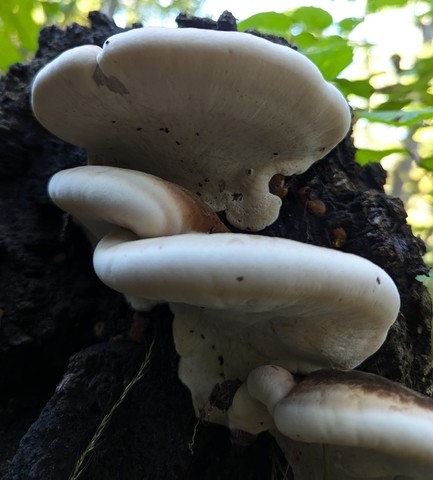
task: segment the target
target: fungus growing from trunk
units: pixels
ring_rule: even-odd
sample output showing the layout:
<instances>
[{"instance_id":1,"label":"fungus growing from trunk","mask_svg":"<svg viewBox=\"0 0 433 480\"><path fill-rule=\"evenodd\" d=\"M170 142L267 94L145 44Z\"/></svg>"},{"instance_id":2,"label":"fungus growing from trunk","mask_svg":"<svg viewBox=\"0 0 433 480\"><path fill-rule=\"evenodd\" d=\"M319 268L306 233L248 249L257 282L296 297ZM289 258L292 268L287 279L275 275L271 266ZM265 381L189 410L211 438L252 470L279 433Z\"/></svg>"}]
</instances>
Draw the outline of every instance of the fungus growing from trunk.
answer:
<instances>
[{"instance_id":1,"label":"fungus growing from trunk","mask_svg":"<svg viewBox=\"0 0 433 480\"><path fill-rule=\"evenodd\" d=\"M256 433L262 429L278 429L288 443L304 439L292 436L282 419L292 406L297 392L314 380L314 371L329 367L354 368L379 349L398 314L400 301L396 285L382 269L367 260L354 255L284 239L228 232L216 212L224 212L228 222L242 230L260 230L277 220L282 198L287 192L284 176L302 173L339 143L350 129L351 112L342 95L324 79L312 63L296 51L244 33L185 29L143 28L112 36L101 48L89 45L67 51L41 70L32 85L32 104L37 119L58 137L87 149L90 165L57 173L50 182L49 193L56 204L77 218L99 242L94 250L94 269L104 283L127 296L134 307L142 310L162 301L168 303L174 314L174 343L180 356L179 377L190 388L197 417ZM239 389L229 410L208 406L215 388L223 382L248 382ZM265 383L266 369L251 371L270 362L278 366L278 381ZM308 375L298 387L287 370Z\"/></svg>"},{"instance_id":2,"label":"fungus growing from trunk","mask_svg":"<svg viewBox=\"0 0 433 480\"><path fill-rule=\"evenodd\" d=\"M325 81L316 66L304 56L294 50L245 33L190 29L149 28L137 29L115 35L107 40L102 49L92 45L81 46L65 52L41 70L34 80L32 91L32 106L38 121L61 139L88 149L89 164L103 164L147 172L182 186L201 197L215 211L225 211L229 222L242 230L260 230L277 220L282 198L269 192L269 182L276 175L284 176L302 173L312 164L323 157L344 138L350 128L351 116L347 102L335 87Z\"/></svg>"}]
</instances>

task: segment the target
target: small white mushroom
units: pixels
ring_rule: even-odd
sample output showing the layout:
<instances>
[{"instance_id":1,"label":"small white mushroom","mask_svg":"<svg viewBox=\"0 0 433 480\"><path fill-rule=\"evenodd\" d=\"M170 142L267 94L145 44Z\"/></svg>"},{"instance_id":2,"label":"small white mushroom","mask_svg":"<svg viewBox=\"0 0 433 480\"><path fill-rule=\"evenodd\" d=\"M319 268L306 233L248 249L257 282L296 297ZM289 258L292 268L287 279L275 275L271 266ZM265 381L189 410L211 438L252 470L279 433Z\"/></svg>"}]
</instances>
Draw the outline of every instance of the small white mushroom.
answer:
<instances>
[{"instance_id":1,"label":"small white mushroom","mask_svg":"<svg viewBox=\"0 0 433 480\"><path fill-rule=\"evenodd\" d=\"M34 81L32 91L32 106L38 120L51 132L68 142L87 148L90 164L102 164L144 171L180 185L197 194L216 211L226 211L229 222L241 229L260 230L276 220L282 200L269 192L268 182L275 174L290 175L302 173L313 163L323 157L342 140L350 128L351 114L345 99L333 86L325 81L316 66L301 54L291 49L245 33L190 29L149 28L130 30L109 38L102 48L90 45L81 46L65 52L39 72Z\"/></svg>"},{"instance_id":2,"label":"small white mushroom","mask_svg":"<svg viewBox=\"0 0 433 480\"><path fill-rule=\"evenodd\" d=\"M433 480L433 400L379 376L357 371L322 370L310 374L290 391L286 397L276 404L273 414L276 427L283 436L276 436L295 472L295 479L304 480L307 474L309 479L316 480L326 477L338 480L361 479L376 479L389 480L400 479ZM314 475L311 466L316 466Z\"/></svg>"},{"instance_id":3,"label":"small white mushroom","mask_svg":"<svg viewBox=\"0 0 433 480\"><path fill-rule=\"evenodd\" d=\"M292 374L285 369L275 365L263 365L252 370L248 375L247 381L241 385L234 396L232 404L228 411L228 424L229 428L242 430L252 434L256 434L264 431L276 429L273 419L273 411L275 404L285 397L296 384ZM215 418L215 423L224 423L224 417L220 415L220 418Z\"/></svg>"},{"instance_id":4,"label":"small white mushroom","mask_svg":"<svg viewBox=\"0 0 433 480\"><path fill-rule=\"evenodd\" d=\"M246 384L249 394L254 398L258 400L267 407L269 413L273 415L273 411L276 404L288 394L296 384L293 375L287 370L276 365L264 365L256 368L249 373Z\"/></svg>"},{"instance_id":5,"label":"small white mushroom","mask_svg":"<svg viewBox=\"0 0 433 480\"><path fill-rule=\"evenodd\" d=\"M399 311L399 292L389 276L377 266L358 256L284 239L241 234L190 234L141 240L126 232L107 235L97 246L94 257L95 271L104 283L116 290L135 297L169 303L175 316L173 329L176 347L180 356L179 376L192 392L194 405L197 412L204 407L214 386L223 381L237 378L244 382L251 370L257 366L270 363L282 366L293 372L308 372L328 366L353 368L379 349Z\"/></svg>"},{"instance_id":6,"label":"small white mushroom","mask_svg":"<svg viewBox=\"0 0 433 480\"><path fill-rule=\"evenodd\" d=\"M254 435L275 428L272 416L269 413L265 405L250 395L246 384L242 384L236 392L234 396L232 404L228 411L228 427L233 430L241 430ZM225 423L225 419L222 417L220 411L220 418L215 416L212 420L215 423Z\"/></svg>"}]
</instances>

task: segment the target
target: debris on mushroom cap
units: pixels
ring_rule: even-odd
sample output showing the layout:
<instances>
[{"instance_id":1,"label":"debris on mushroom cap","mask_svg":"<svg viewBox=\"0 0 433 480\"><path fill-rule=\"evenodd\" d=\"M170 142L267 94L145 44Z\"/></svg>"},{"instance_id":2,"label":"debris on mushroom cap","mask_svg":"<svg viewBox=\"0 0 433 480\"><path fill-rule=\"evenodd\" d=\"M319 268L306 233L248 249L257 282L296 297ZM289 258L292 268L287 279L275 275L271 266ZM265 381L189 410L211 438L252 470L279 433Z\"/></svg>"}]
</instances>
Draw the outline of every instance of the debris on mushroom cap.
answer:
<instances>
[{"instance_id":1,"label":"debris on mushroom cap","mask_svg":"<svg viewBox=\"0 0 433 480\"><path fill-rule=\"evenodd\" d=\"M284 239L241 234L194 234L139 240L131 233L108 234L97 246L94 257L95 271L102 281L115 290L140 298L169 302L175 316L173 329L176 347L180 357L179 377L191 389L196 412L202 408L214 386L224 380L237 378L244 381L251 370L260 365L272 363L282 366L293 372L307 372L329 366L352 368L374 353L382 344L389 328L396 318L399 310L399 295L394 283L382 269L368 261L354 255Z\"/></svg>"},{"instance_id":2,"label":"debris on mushroom cap","mask_svg":"<svg viewBox=\"0 0 433 480\"><path fill-rule=\"evenodd\" d=\"M368 479L372 478L389 479L402 478L424 480L433 479L433 399L419 394L379 376L357 371L322 370L312 373L294 387L284 399L277 403L274 409L274 421L279 432L290 440L285 442L277 435L277 439L288 451L293 463L293 448L310 464L311 458L319 455L311 445L320 444L326 458L329 478L341 480L356 478ZM323 463L319 462L320 467L323 476ZM297 465L298 470L302 470L302 465Z\"/></svg>"},{"instance_id":3,"label":"debris on mushroom cap","mask_svg":"<svg viewBox=\"0 0 433 480\"><path fill-rule=\"evenodd\" d=\"M52 177L49 184L49 194L55 204L75 217L98 239L118 227L127 228L141 238L180 234L193 231L208 232L223 232L227 230L218 217L200 198L183 188L146 173L106 166L84 166L62 171Z\"/></svg>"},{"instance_id":4,"label":"debris on mushroom cap","mask_svg":"<svg viewBox=\"0 0 433 480\"><path fill-rule=\"evenodd\" d=\"M39 72L34 81L32 91L32 106L38 120L50 131L64 140L86 148L90 164L104 164L144 171L178 184L199 195L216 211L226 211L228 221L241 229L258 231L276 220L282 200L269 192L268 183L275 174L290 175L302 173L313 163L326 155L347 133L350 127L350 110L343 96L330 84L326 82L314 64L294 50L245 33L190 29L173 29L149 27L129 31L109 38L101 49L91 45L77 47L62 54Z\"/></svg>"}]
</instances>

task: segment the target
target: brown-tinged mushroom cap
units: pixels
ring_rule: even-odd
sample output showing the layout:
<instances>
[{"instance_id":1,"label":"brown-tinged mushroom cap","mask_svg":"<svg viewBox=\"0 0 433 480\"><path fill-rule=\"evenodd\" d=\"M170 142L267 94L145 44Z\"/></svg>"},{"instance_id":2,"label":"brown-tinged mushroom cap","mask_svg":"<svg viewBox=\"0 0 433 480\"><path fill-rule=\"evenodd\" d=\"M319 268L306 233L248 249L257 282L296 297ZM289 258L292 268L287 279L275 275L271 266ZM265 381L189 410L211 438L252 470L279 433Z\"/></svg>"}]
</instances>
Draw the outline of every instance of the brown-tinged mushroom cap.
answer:
<instances>
[{"instance_id":1,"label":"brown-tinged mushroom cap","mask_svg":"<svg viewBox=\"0 0 433 480\"><path fill-rule=\"evenodd\" d=\"M105 166L85 166L62 171L52 177L49 184L49 194L55 204L75 217L98 239L118 227L127 228L141 238L180 234L193 231L208 232L223 232L227 230L216 215L200 198L179 186L142 172Z\"/></svg>"},{"instance_id":2,"label":"brown-tinged mushroom cap","mask_svg":"<svg viewBox=\"0 0 433 480\"><path fill-rule=\"evenodd\" d=\"M129 31L109 38L101 49L95 46L81 46L65 52L39 72L33 83L32 104L36 117L50 131L64 140L86 148L90 164L103 164L145 171L180 185L199 195L216 211L226 211L228 220L241 229L261 230L278 217L281 199L269 192L268 182L276 174L289 175L302 173L313 163L326 155L349 131L351 114L345 99L332 85L326 82L314 64L294 50L245 33L190 29L170 29L149 27Z\"/></svg>"},{"instance_id":3,"label":"brown-tinged mushroom cap","mask_svg":"<svg viewBox=\"0 0 433 480\"><path fill-rule=\"evenodd\" d=\"M326 462L329 476L338 480L356 478L368 479L372 478L391 479L399 478L424 480L433 479L433 400L379 376L356 371L322 370L310 374L290 391L287 396L275 406L273 414L276 427L284 436L297 443L297 447L301 452L303 443L308 449L311 444L325 445Z\"/></svg>"},{"instance_id":4,"label":"brown-tinged mushroom cap","mask_svg":"<svg viewBox=\"0 0 433 480\"><path fill-rule=\"evenodd\" d=\"M176 347L181 357L179 375L192 391L196 411L202 408L214 386L222 381L237 378L244 381L251 370L259 365L272 363L283 366L293 372L307 372L329 366L352 368L374 353L382 344L389 328L396 318L399 308L399 295L394 283L381 268L362 258L341 252L284 239L241 234L190 234L141 240L128 233L115 233L104 238L95 250L94 263L96 273L104 283L116 290L140 298L169 302L175 315L174 332Z\"/></svg>"}]
</instances>

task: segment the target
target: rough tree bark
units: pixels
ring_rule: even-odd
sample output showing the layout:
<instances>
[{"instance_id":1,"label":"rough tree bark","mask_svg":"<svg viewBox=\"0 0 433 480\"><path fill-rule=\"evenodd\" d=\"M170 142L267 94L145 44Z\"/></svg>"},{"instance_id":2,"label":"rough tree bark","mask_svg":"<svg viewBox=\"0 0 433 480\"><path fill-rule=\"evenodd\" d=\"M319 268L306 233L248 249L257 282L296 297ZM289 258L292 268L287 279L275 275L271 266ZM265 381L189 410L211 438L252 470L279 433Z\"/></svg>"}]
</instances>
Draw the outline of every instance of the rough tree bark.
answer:
<instances>
[{"instance_id":1,"label":"rough tree bark","mask_svg":"<svg viewBox=\"0 0 433 480\"><path fill-rule=\"evenodd\" d=\"M33 118L29 104L29 90L34 73L63 50L84 44L102 44L107 37L122 30L100 14L91 13L91 27L72 25L64 31L56 27L47 27L41 32L39 49L34 60L27 65L14 65L0 81L0 263L0 474L4 480L61 480L69 478L85 450L79 479L168 479L252 479L282 478L282 458L271 438L265 433L253 441L249 438L233 439L227 429L196 422L188 392L176 377L177 359L171 336L171 312L163 305L147 315L132 311L121 296L102 285L92 272L90 247L82 233L69 218L51 204L46 192L47 181L55 171L85 163L85 153L51 136ZM421 258L425 247L411 232L401 200L385 195L383 188L386 175L378 163L361 167L355 163L352 140L348 138L305 174L287 179L289 193L284 199L279 220L260 234L279 236L354 253L371 260L386 270L396 282L402 298L401 312L383 348L358 368L380 374L428 395L432 390L429 355L431 307L430 297L415 277L428 271ZM218 22L203 21L185 16L179 18L179 25L228 30L236 28L233 18L225 13ZM124 389L147 359L146 368L125 395ZM89 444L98 430L97 441Z\"/></svg>"}]
</instances>

